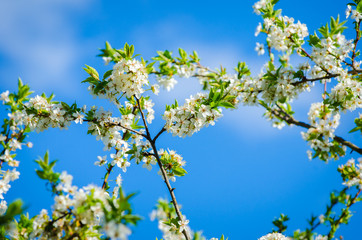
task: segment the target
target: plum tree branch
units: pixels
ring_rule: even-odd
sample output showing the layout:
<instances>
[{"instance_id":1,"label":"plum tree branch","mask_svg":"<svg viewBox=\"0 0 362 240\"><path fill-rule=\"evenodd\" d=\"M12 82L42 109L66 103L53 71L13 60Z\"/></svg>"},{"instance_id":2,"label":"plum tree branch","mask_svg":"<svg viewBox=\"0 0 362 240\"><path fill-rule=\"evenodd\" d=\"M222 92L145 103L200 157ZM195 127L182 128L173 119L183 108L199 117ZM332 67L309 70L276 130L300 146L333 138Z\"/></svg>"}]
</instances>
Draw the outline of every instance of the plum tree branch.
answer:
<instances>
[{"instance_id":1,"label":"plum tree branch","mask_svg":"<svg viewBox=\"0 0 362 240\"><path fill-rule=\"evenodd\" d=\"M316 127L301 121L296 120L296 119L281 109L273 109L269 108L268 111L277 117L283 120L290 125L291 124L299 126L307 129L314 128ZM354 151L360 153L358 154L362 154L362 149L356 145L348 141L341 137L337 136L335 136L334 139L336 141L343 145L347 146L348 147Z\"/></svg>"},{"instance_id":2,"label":"plum tree branch","mask_svg":"<svg viewBox=\"0 0 362 240\"><path fill-rule=\"evenodd\" d=\"M181 213L180 209L177 203L176 197L174 193L174 189L171 185L168 178L166 171L164 168L157 151L156 144L155 142L159 135L163 133L166 129L164 128L158 133L154 139L151 138L146 120L143 112L141 107L139 99L135 97L139 110L141 114L144 126L146 130L147 136L146 138L149 142L150 143L156 159L162 174L162 176L172 199L172 203L175 209L177 215L181 222L182 220L183 222L183 217ZM185 237L186 240L191 240L186 230L181 231Z\"/></svg>"}]
</instances>

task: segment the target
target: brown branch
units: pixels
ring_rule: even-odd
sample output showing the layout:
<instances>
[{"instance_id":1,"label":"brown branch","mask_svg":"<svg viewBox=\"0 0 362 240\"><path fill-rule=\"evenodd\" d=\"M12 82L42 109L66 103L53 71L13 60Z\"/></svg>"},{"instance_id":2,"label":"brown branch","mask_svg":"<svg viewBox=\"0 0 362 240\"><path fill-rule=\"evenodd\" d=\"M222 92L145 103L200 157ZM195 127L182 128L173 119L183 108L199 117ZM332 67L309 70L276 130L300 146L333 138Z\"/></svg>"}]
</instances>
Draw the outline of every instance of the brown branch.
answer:
<instances>
[{"instance_id":1,"label":"brown branch","mask_svg":"<svg viewBox=\"0 0 362 240\"><path fill-rule=\"evenodd\" d=\"M292 85L296 86L303 83L310 82L314 82L320 80L329 79L340 76L340 74L333 74L327 73L327 75L323 77L314 78L310 79L304 76L303 76L302 80L297 82L291 83ZM362 73L362 70L358 69L354 69L349 71L348 70L348 74L357 74Z\"/></svg>"},{"instance_id":2,"label":"brown branch","mask_svg":"<svg viewBox=\"0 0 362 240\"><path fill-rule=\"evenodd\" d=\"M322 77L315 78L311 79L306 78L308 77L303 76L302 80L297 82L291 83L291 85L296 86L300 84L306 83L309 82L314 82L319 80L330 79L338 76L341 74L329 74L329 72L326 76Z\"/></svg>"},{"instance_id":3,"label":"brown branch","mask_svg":"<svg viewBox=\"0 0 362 240\"><path fill-rule=\"evenodd\" d=\"M154 143L160 135L164 132L166 131L165 125L153 139Z\"/></svg>"},{"instance_id":4,"label":"brown branch","mask_svg":"<svg viewBox=\"0 0 362 240\"><path fill-rule=\"evenodd\" d=\"M64 212L63 215L62 215L59 217L55 219L54 219L51 221L47 223L47 226L53 225L54 223L68 216L72 215L71 209L68 208L68 212Z\"/></svg>"},{"instance_id":5,"label":"brown branch","mask_svg":"<svg viewBox=\"0 0 362 240\"><path fill-rule=\"evenodd\" d=\"M154 139L152 139L148 129L148 126L145 119L144 114L140 105L139 99L135 97L139 110L141 114L142 118L146 131L147 135L147 139L151 145L151 146L160 169L165 183L172 199L172 202L175 209L177 215L181 222L182 220L183 222L183 218L180 210L174 193L174 189L171 185L168 178L166 171L163 166L159 156L158 153L156 146L155 141L158 137L163 132L165 131L164 128L158 133ZM187 240L191 240L191 239L185 229L182 232L186 239Z\"/></svg>"},{"instance_id":6,"label":"brown branch","mask_svg":"<svg viewBox=\"0 0 362 240\"><path fill-rule=\"evenodd\" d=\"M167 187L169 192L172 199L172 203L175 209L177 215L181 222L182 220L183 222L183 218L178 205L177 202L174 192L175 189L173 188L172 187L170 183L166 172L162 164L159 156L157 150L155 143L153 140L149 140L150 143L154 152L154 155L160 168L164 181ZM190 240L190 238L187 233L186 230L183 230L182 232L186 239L186 240Z\"/></svg>"},{"instance_id":7,"label":"brown branch","mask_svg":"<svg viewBox=\"0 0 362 240\"><path fill-rule=\"evenodd\" d=\"M280 109L279 110L275 109L268 109L272 114L283 120L289 124L290 124L296 125L307 129L313 128L317 128L311 125L297 120L290 115L288 114L284 111ZM337 136L336 135L333 139L341 144L346 146L353 150L354 151L359 152L357 153L362 154L362 149L354 144L348 141L347 141L341 137Z\"/></svg>"}]
</instances>

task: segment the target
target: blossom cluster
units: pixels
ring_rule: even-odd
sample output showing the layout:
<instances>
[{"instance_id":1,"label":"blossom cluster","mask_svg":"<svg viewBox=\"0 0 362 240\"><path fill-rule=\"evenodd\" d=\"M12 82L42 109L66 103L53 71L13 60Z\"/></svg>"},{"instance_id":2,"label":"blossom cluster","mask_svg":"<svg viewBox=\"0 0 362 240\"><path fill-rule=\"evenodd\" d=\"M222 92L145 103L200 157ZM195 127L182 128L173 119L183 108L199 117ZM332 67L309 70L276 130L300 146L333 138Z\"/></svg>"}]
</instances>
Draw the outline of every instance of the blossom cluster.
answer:
<instances>
[{"instance_id":1,"label":"blossom cluster","mask_svg":"<svg viewBox=\"0 0 362 240\"><path fill-rule=\"evenodd\" d=\"M48 99L42 96L37 95L24 104L24 109L21 113L17 114L17 111L14 115L14 120L18 122L18 124L23 124L29 127L32 131L41 132L48 129L50 127L55 128L66 129L71 123L74 117L68 113L60 103L53 103Z\"/></svg>"},{"instance_id":2,"label":"blossom cluster","mask_svg":"<svg viewBox=\"0 0 362 240\"><path fill-rule=\"evenodd\" d=\"M7 209L7 203L4 199L3 193L5 195L10 188L11 187L10 182L13 181L14 181L19 178L20 173L15 169L11 169L13 170L9 170L5 171L1 170L2 179L0 181L0 199L2 199L0 203L0 216L5 214L5 213Z\"/></svg>"},{"instance_id":3,"label":"blossom cluster","mask_svg":"<svg viewBox=\"0 0 362 240\"><path fill-rule=\"evenodd\" d=\"M217 119L222 116L221 109L212 109L209 105L205 105L204 102L207 98L207 94L198 93L195 97L191 96L190 97L183 106L176 106L165 111L163 115L163 119L166 120L165 128L175 136L185 137L186 136L190 136L196 132L197 132L203 127L210 125L214 125Z\"/></svg>"},{"instance_id":4,"label":"blossom cluster","mask_svg":"<svg viewBox=\"0 0 362 240\"><path fill-rule=\"evenodd\" d=\"M131 233L131 231L124 223L113 220L108 220L106 216L112 211L112 207L119 208L116 196L110 197L108 193L102 189L94 185L89 185L79 189L71 184L73 177L63 171L59 178L59 182L56 188L59 193L55 196L52 214L50 216L47 210L43 209L37 217L32 220L31 226L26 229L19 227L11 229L8 234L14 239L19 239L20 237L34 239L34 238L45 239L60 239L63 237L75 236L86 239L95 240L105 233L111 239L119 239L126 240Z\"/></svg>"},{"instance_id":5,"label":"blossom cluster","mask_svg":"<svg viewBox=\"0 0 362 240\"><path fill-rule=\"evenodd\" d=\"M182 64L178 65L175 65L175 70L176 68L175 74L183 78L189 78L193 76L196 72L197 66L196 68L195 64ZM172 90L178 82L174 77L173 75L161 76L163 75L157 75L157 77L156 79L159 85L163 86L162 87L168 91Z\"/></svg>"},{"instance_id":6,"label":"blossom cluster","mask_svg":"<svg viewBox=\"0 0 362 240\"><path fill-rule=\"evenodd\" d=\"M88 132L93 135L97 136L97 140L102 140L105 150L115 149L116 153L110 154L112 161L110 162L111 166L116 166L120 168L125 172L130 165L131 165L130 160L134 158L137 164L144 162L143 167L151 171L152 165L156 165L156 160L152 154L151 147L149 141L145 141L142 135L145 131L141 129L136 133L131 130L134 128L139 128L138 122L140 117L135 112L136 107L126 100L125 106L120 108L122 115L121 117L112 117L112 113L101 108L98 109L94 107L88 112L87 118L89 118L88 125ZM143 97L140 101L140 106L147 111L146 120L150 124L154 117L153 102ZM98 156L98 161L94 164L101 166L107 163L106 156L102 157Z\"/></svg>"},{"instance_id":7,"label":"blossom cluster","mask_svg":"<svg viewBox=\"0 0 362 240\"><path fill-rule=\"evenodd\" d=\"M182 65L176 65L177 75L180 77L185 78L189 78L193 76L196 72L196 70L197 68L195 64L184 64Z\"/></svg>"},{"instance_id":8,"label":"blossom cluster","mask_svg":"<svg viewBox=\"0 0 362 240\"><path fill-rule=\"evenodd\" d=\"M262 73L258 76L254 78L245 78L244 85L243 99L243 103L249 105L255 105L258 99L258 95L261 94L262 99L267 103L271 103L279 101L285 101L285 99L292 100L298 97L299 94L307 90L310 90L310 84L306 83L298 84L300 80L296 75L296 71L291 68L291 67L275 69L272 65L268 66L267 73Z\"/></svg>"},{"instance_id":9,"label":"blossom cluster","mask_svg":"<svg viewBox=\"0 0 362 240\"><path fill-rule=\"evenodd\" d=\"M3 131L0 135L0 144L2 145L3 149L0 154L0 197L1 201L0 204L0 216L4 215L8 207L7 201L4 199L4 195L8 192L11 187L10 183L15 180L19 178L20 172L16 169L19 165L19 161L15 159L16 155L15 151L22 149L22 146L25 145L30 148L34 145L30 142L24 144L25 134L25 128L22 127L22 121L21 117L24 115L20 111L16 111L15 114L11 113L8 114L9 120L2 125ZM11 99L13 99L13 96L9 96L9 91L1 93L0 98L3 104L11 104ZM6 170L7 167L11 167L9 168Z\"/></svg>"},{"instance_id":10,"label":"blossom cluster","mask_svg":"<svg viewBox=\"0 0 362 240\"><path fill-rule=\"evenodd\" d=\"M273 48L278 51L289 52L295 47L297 48L304 43L304 38L308 36L308 30L305 24L300 23L300 21L294 24L294 19L286 16L282 16L279 14L275 17L268 16L264 18L263 24L259 24L256 31L255 35L257 36L261 31L268 32L267 42L269 47ZM262 12L268 12L271 6L271 0L262 0L256 3L255 3L253 7L256 13L260 14ZM256 49L259 49L259 53L262 55L263 51L259 44Z\"/></svg>"},{"instance_id":11,"label":"blossom cluster","mask_svg":"<svg viewBox=\"0 0 362 240\"><path fill-rule=\"evenodd\" d=\"M135 59L122 59L114 65L110 75L108 79L104 79L100 82L96 78L96 84L91 84L88 89L95 95L100 97L109 99L116 104L119 105L118 99L124 95L130 98L130 97L135 96L139 98L145 90L145 86L149 85L147 69L145 67L142 63ZM90 75L98 78L98 74L95 74L93 68L91 72L90 70Z\"/></svg>"},{"instance_id":12,"label":"blossom cluster","mask_svg":"<svg viewBox=\"0 0 362 240\"><path fill-rule=\"evenodd\" d=\"M304 42L304 38L308 36L308 30L305 24L299 23L301 22L294 23L294 19L286 16L280 16L274 20L267 18L264 21L264 25L265 29L270 32L269 33L267 38L267 42L271 45L270 46L278 51L290 51L294 47L298 47L297 42L301 44Z\"/></svg>"},{"instance_id":13,"label":"blossom cluster","mask_svg":"<svg viewBox=\"0 0 362 240\"><path fill-rule=\"evenodd\" d=\"M359 188L357 189L362 189L362 158L359 158L357 162L353 159L348 160L347 163L338 167L338 170L341 174L344 181L343 185L347 186L348 187L356 186Z\"/></svg>"},{"instance_id":14,"label":"blossom cluster","mask_svg":"<svg viewBox=\"0 0 362 240\"><path fill-rule=\"evenodd\" d=\"M337 85L332 89L329 95L329 100L332 105L339 107L343 110L350 110L352 111L358 108L362 108L362 82L354 79L349 75L342 75L337 77L339 81Z\"/></svg>"},{"instance_id":15,"label":"blossom cluster","mask_svg":"<svg viewBox=\"0 0 362 240\"><path fill-rule=\"evenodd\" d=\"M261 0L257 1L255 4L254 2L253 8L255 13L259 15L261 14L261 10L265 8L266 8L267 5L272 3L271 2L270 0Z\"/></svg>"},{"instance_id":16,"label":"blossom cluster","mask_svg":"<svg viewBox=\"0 0 362 240\"><path fill-rule=\"evenodd\" d=\"M111 155L112 160L111 164L114 166L116 165L120 168L125 172L130 165L130 162L127 160L128 154L127 152L131 150L130 144L134 143L136 147L142 144L139 136L131 134L132 138L131 137L132 142L128 142L124 137L126 132L126 128L130 128L134 121L135 116L131 113L124 115L123 114L121 118L117 117L112 117L112 113L110 111L106 111L102 108L98 109L94 107L88 112L88 116L93 120L88 122L88 132L93 135L97 136L97 140L101 140L104 145L104 150L109 150L112 148L116 149L116 153ZM103 159L98 159L101 160L95 164L97 165L104 165L106 162L106 155Z\"/></svg>"},{"instance_id":17,"label":"blossom cluster","mask_svg":"<svg viewBox=\"0 0 362 240\"><path fill-rule=\"evenodd\" d=\"M304 140L308 141L309 144L315 151L320 158L321 159L326 161L330 158L329 155L333 153L332 157L336 158L340 155L344 155L345 151L345 147L342 149L339 148L333 140L335 136L334 133L339 124L340 116L339 112L331 111L328 106L322 103L313 103L310 108L308 115L310 122L313 127L309 128L307 132L303 132L301 133ZM311 160L313 156L311 152L308 152L309 157Z\"/></svg>"},{"instance_id":18,"label":"blossom cluster","mask_svg":"<svg viewBox=\"0 0 362 240\"><path fill-rule=\"evenodd\" d=\"M146 90L143 89L144 85L148 85L148 75L145 69L144 65L135 59L129 60L123 59L114 65L112 73L109 84L110 88L110 95L117 95L124 92L128 97L135 95L138 97Z\"/></svg>"},{"instance_id":19,"label":"blossom cluster","mask_svg":"<svg viewBox=\"0 0 362 240\"><path fill-rule=\"evenodd\" d=\"M167 200L163 199L159 199L156 208L152 211L150 215L151 221L158 220L158 227L164 235L162 239L167 240L185 240L185 236L182 233L184 230L193 236L193 233L188 225L189 222L184 215L183 217L184 221L181 221L176 218L175 210L172 205Z\"/></svg>"},{"instance_id":20,"label":"blossom cluster","mask_svg":"<svg viewBox=\"0 0 362 240\"><path fill-rule=\"evenodd\" d=\"M167 174L167 176L171 181L175 182L176 180L176 176L181 176L185 175L186 171L182 168L184 167L186 163L180 155L178 154L173 150L168 150L160 149L158 152L159 157L160 155L160 160ZM161 169L157 174L161 175Z\"/></svg>"},{"instance_id":21,"label":"blossom cluster","mask_svg":"<svg viewBox=\"0 0 362 240\"><path fill-rule=\"evenodd\" d=\"M323 77L329 74L340 74L345 76L347 74L344 69L342 65L343 61L348 57L354 46L353 40L346 40L345 36L339 33L330 37L325 38L320 40L319 44L315 44L312 49L311 58L315 64L311 71L311 76L314 78Z\"/></svg>"},{"instance_id":22,"label":"blossom cluster","mask_svg":"<svg viewBox=\"0 0 362 240\"><path fill-rule=\"evenodd\" d=\"M351 18L354 19L355 19L356 22L360 22L362 18L362 14L356 10L354 9L352 9L351 5L347 5L347 8L345 12L346 14L346 18L350 18L349 17L351 14Z\"/></svg>"},{"instance_id":23,"label":"blossom cluster","mask_svg":"<svg viewBox=\"0 0 362 240\"><path fill-rule=\"evenodd\" d=\"M284 102L285 99L290 100L294 99L302 92L306 90L310 90L310 84L306 83L299 83L303 70L307 70L310 68L308 62L302 65L295 70L287 64L289 60L289 55L291 55L294 49L300 49L302 44L304 44L304 38L308 36L308 30L305 24L299 23L301 22L294 23L294 19L286 16L281 16L280 13L274 18L269 15L265 15L263 24L260 23L257 28L255 35L257 36L261 31L267 33L267 43L270 50L275 49L275 50L285 52L285 54L279 58L283 65L278 68L271 62L265 66L267 73L262 73L258 76L254 78L247 78L244 85L245 86L244 93L244 103L247 104L254 105L257 101L258 94L261 93L264 101L268 103L279 101ZM262 0L254 4L254 9L259 15L261 12L265 13L269 11L272 3L268 0ZM265 50L262 44L258 43L256 49L259 55L263 54ZM270 57L273 62L274 57L270 51Z\"/></svg>"},{"instance_id":24,"label":"blossom cluster","mask_svg":"<svg viewBox=\"0 0 362 240\"><path fill-rule=\"evenodd\" d=\"M259 240L290 240L290 238L289 237L285 237L283 234L279 233L270 233L258 239Z\"/></svg>"}]
</instances>

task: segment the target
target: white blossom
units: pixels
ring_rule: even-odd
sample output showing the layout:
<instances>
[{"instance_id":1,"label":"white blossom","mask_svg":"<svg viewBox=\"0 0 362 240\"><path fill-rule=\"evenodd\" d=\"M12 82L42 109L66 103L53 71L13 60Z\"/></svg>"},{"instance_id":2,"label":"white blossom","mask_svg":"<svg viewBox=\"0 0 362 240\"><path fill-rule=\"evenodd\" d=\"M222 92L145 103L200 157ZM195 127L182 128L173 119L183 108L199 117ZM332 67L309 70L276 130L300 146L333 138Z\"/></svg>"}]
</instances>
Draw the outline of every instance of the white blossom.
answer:
<instances>
[{"instance_id":1,"label":"white blossom","mask_svg":"<svg viewBox=\"0 0 362 240\"><path fill-rule=\"evenodd\" d=\"M258 54L259 55L263 55L265 52L264 45L257 42L256 45L255 50Z\"/></svg>"},{"instance_id":2,"label":"white blossom","mask_svg":"<svg viewBox=\"0 0 362 240\"><path fill-rule=\"evenodd\" d=\"M259 240L292 240L289 238L284 236L283 234L279 233L270 233L258 239Z\"/></svg>"},{"instance_id":3,"label":"white blossom","mask_svg":"<svg viewBox=\"0 0 362 240\"><path fill-rule=\"evenodd\" d=\"M10 101L9 96L9 91L6 91L2 93L1 92L0 99L3 103L3 104L9 102Z\"/></svg>"}]
</instances>

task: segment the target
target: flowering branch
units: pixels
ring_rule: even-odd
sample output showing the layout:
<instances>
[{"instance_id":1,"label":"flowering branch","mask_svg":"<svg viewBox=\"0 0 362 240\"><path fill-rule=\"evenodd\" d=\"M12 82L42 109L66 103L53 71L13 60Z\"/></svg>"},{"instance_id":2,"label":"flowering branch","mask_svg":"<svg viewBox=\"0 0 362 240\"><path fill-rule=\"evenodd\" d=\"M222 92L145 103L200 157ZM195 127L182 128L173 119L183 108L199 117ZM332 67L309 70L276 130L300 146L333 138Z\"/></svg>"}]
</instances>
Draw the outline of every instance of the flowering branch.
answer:
<instances>
[{"instance_id":1,"label":"flowering branch","mask_svg":"<svg viewBox=\"0 0 362 240\"><path fill-rule=\"evenodd\" d=\"M274 115L279 118L280 118L289 124L297 125L298 126L308 129L313 128L317 128L313 126L304 122L296 120L296 119L281 109L273 109L269 108L268 111L269 111ZM357 153L362 154L362 149L354 144L348 141L347 141L341 137L337 136L334 136L334 140L350 148L354 151L359 152Z\"/></svg>"},{"instance_id":2,"label":"flowering branch","mask_svg":"<svg viewBox=\"0 0 362 240\"><path fill-rule=\"evenodd\" d=\"M177 215L181 222L183 222L183 217L179 208L174 192L174 187L173 189L170 183L165 169L160 159L156 145L155 140L165 131L164 128L158 133L154 139L152 139L148 129L148 126L144 116L144 114L141 107L139 99L135 96L139 110L141 114L142 118L146 131L147 135L147 139L151 145L155 157L162 174L162 176L166 185L172 199L172 202L175 209ZM184 228L182 232L186 239L187 240L191 240L186 230Z\"/></svg>"},{"instance_id":3,"label":"flowering branch","mask_svg":"<svg viewBox=\"0 0 362 240\"><path fill-rule=\"evenodd\" d=\"M172 203L175 209L177 215L181 222L183 221L183 217L179 208L174 191L176 189L172 188L172 187L170 183L166 172L162 164L159 156L157 150L155 143L151 140L150 142L156 158L157 162L159 166L165 183L172 199ZM186 240L190 240L190 238L186 230L184 229L182 232L186 239Z\"/></svg>"},{"instance_id":4,"label":"flowering branch","mask_svg":"<svg viewBox=\"0 0 362 240\"><path fill-rule=\"evenodd\" d=\"M113 169L115 165L109 164L106 170L107 171L104 177L104 180L102 185L102 189L107 190L108 182L108 178ZM117 149L116 152L116 156L118 152L118 151ZM125 136L125 135L126 134L122 135ZM124 137L123 138L124 140Z\"/></svg>"},{"instance_id":5,"label":"flowering branch","mask_svg":"<svg viewBox=\"0 0 362 240\"><path fill-rule=\"evenodd\" d=\"M106 125L108 125L110 127L118 126L126 130L134 133L143 137L148 137L145 134L141 133L138 131L128 127L122 125L121 123L117 123L107 122ZM86 119L83 121L88 122L99 123L95 120L97 119L90 120L86 120Z\"/></svg>"}]
</instances>

